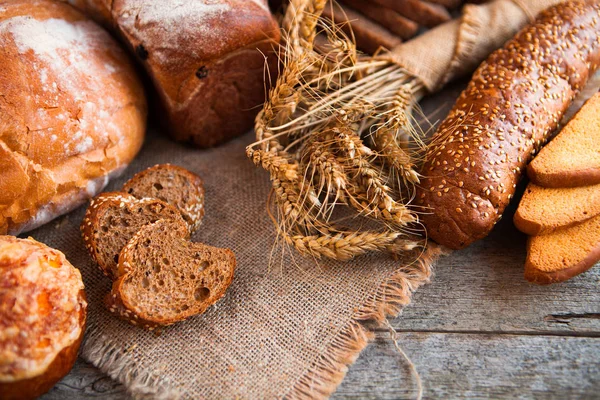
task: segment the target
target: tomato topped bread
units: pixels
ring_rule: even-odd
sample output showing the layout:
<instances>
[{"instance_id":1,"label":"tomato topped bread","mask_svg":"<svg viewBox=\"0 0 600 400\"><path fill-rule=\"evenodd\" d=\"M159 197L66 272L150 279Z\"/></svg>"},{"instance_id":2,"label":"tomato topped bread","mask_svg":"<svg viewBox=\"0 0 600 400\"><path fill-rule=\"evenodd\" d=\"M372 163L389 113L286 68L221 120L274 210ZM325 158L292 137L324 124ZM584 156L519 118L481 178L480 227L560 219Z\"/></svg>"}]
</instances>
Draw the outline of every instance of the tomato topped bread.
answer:
<instances>
[{"instance_id":1,"label":"tomato topped bread","mask_svg":"<svg viewBox=\"0 0 600 400\"><path fill-rule=\"evenodd\" d=\"M145 134L146 104L142 86L127 55L107 32L69 5L49 0L0 0L0 57L2 64L0 71L0 234L16 234L33 229L73 209L98 193L112 177L122 172L140 149Z\"/></svg>"},{"instance_id":2,"label":"tomato topped bread","mask_svg":"<svg viewBox=\"0 0 600 400\"><path fill-rule=\"evenodd\" d=\"M12 236L0 236L0 399L34 399L47 391L58 381L69 372L76 359L80 343L84 333L87 306L80 272L67 261L64 254L32 239L18 239Z\"/></svg>"}]
</instances>

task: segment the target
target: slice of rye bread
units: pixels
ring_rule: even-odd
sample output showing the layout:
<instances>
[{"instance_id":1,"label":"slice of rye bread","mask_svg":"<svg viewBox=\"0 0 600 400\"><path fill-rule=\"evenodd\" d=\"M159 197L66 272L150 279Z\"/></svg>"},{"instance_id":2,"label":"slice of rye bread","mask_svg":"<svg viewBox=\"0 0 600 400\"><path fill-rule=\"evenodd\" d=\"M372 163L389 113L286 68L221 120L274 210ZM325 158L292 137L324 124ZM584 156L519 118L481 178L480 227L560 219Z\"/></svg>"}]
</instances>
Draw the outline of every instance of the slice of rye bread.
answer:
<instances>
[{"instance_id":1,"label":"slice of rye bread","mask_svg":"<svg viewBox=\"0 0 600 400\"><path fill-rule=\"evenodd\" d=\"M528 252L525 267L525 277L528 281L539 284L548 284L565 281L587 270L600 260L600 215L573 226L561 229L547 235L529 237L528 243Z\"/></svg>"},{"instance_id":2,"label":"slice of rye bread","mask_svg":"<svg viewBox=\"0 0 600 400\"><path fill-rule=\"evenodd\" d=\"M205 212L204 207L204 187L203 180L197 175L181 167L169 164L159 164L138 173L131 178L123 187L123 191L138 198L156 198L166 202L174 206L180 211L183 218L189 224L191 233L196 231L200 225Z\"/></svg>"},{"instance_id":3,"label":"slice of rye bread","mask_svg":"<svg viewBox=\"0 0 600 400\"><path fill-rule=\"evenodd\" d=\"M553 140L546 145L528 166L527 173L531 181L541 186L548 187L571 187L591 185L600 183L600 92L589 99L572 119Z\"/></svg>"},{"instance_id":4,"label":"slice of rye bread","mask_svg":"<svg viewBox=\"0 0 600 400\"><path fill-rule=\"evenodd\" d=\"M151 330L158 326L169 325L195 315L200 314L222 297L232 281L236 264L235 255L231 250L212 247L199 243L190 242L183 235L173 234L173 221L161 220L153 224L142 227L123 249L119 257L118 278L113 284L112 290L105 298L106 305L110 311L133 324Z\"/></svg>"},{"instance_id":5,"label":"slice of rye bread","mask_svg":"<svg viewBox=\"0 0 600 400\"><path fill-rule=\"evenodd\" d=\"M530 182L521 200L513 220L516 227L521 231L531 236L548 234L558 229L574 225L600 214L600 184L573 188L545 188Z\"/></svg>"},{"instance_id":6,"label":"slice of rye bread","mask_svg":"<svg viewBox=\"0 0 600 400\"><path fill-rule=\"evenodd\" d=\"M81 230L85 244L91 256L98 264L103 273L116 280L119 253L132 237L144 226L162 219L175 220L174 228L182 235L189 238L189 228L176 208L158 199L138 199L128 194L117 192L108 192L100 195L92 200L81 225Z\"/></svg>"}]
</instances>

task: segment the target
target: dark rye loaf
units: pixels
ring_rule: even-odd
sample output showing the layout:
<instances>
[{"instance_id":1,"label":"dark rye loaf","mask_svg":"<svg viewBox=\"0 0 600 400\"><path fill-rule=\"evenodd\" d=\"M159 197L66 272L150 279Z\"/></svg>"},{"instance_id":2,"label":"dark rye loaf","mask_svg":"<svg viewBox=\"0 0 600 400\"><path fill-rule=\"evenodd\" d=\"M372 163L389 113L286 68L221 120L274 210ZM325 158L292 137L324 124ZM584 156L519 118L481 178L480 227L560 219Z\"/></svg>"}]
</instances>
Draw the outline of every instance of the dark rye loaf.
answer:
<instances>
[{"instance_id":1,"label":"dark rye loaf","mask_svg":"<svg viewBox=\"0 0 600 400\"><path fill-rule=\"evenodd\" d=\"M542 12L535 22L522 30L502 48L493 53L475 72L472 80L438 130L428 151L422 173L424 177L417 194L417 205L425 207L428 212L423 218L429 237L441 244L454 249L462 248L487 235L499 219L512 196L526 164L555 128L574 97L600 62L600 4L581 1L568 1Z\"/></svg>"},{"instance_id":2,"label":"dark rye loaf","mask_svg":"<svg viewBox=\"0 0 600 400\"><path fill-rule=\"evenodd\" d=\"M160 220L153 224L142 227L123 249L119 257L117 279L113 284L112 290L105 299L108 309L134 325L151 330L158 326L171 324L203 312L223 296L233 279L236 262L234 254L231 250L217 248L198 243L191 242L176 228L176 221Z\"/></svg>"}]
</instances>

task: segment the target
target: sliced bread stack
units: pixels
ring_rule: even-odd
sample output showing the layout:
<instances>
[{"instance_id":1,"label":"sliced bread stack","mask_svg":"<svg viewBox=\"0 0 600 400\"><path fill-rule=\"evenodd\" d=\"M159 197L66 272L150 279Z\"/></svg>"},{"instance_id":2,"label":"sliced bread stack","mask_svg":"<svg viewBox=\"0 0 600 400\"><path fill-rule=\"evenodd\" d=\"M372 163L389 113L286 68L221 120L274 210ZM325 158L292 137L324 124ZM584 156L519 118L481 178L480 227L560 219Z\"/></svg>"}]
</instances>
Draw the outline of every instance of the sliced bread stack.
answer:
<instances>
[{"instance_id":1,"label":"sliced bread stack","mask_svg":"<svg viewBox=\"0 0 600 400\"><path fill-rule=\"evenodd\" d=\"M528 252L525 268L525 279L540 284L549 284L564 281L587 270L600 261L600 92L590 99L554 139L540 151L539 155L529 164L527 172L531 182L529 184L514 217L514 222L517 228L530 236L528 240Z\"/></svg>"},{"instance_id":2,"label":"sliced bread stack","mask_svg":"<svg viewBox=\"0 0 600 400\"><path fill-rule=\"evenodd\" d=\"M88 250L103 272L113 280L112 291L107 295L105 303L110 311L133 324L151 330L159 326L169 325L205 311L211 305L224 295L233 278L236 262L232 251L189 241L190 234L198 229L204 213L204 192L202 180L196 175L182 168L163 163L139 173L126 183L121 192L103 193L92 200L81 226L83 238Z\"/></svg>"}]
</instances>

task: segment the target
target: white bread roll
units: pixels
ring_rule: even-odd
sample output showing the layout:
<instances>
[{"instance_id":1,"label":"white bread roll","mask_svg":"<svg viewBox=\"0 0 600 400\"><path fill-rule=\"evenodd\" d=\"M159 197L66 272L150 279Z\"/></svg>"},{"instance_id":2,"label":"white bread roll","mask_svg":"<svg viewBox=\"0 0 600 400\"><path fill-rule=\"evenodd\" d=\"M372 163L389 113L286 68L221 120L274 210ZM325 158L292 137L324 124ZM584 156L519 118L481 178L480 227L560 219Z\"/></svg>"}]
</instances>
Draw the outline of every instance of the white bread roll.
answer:
<instances>
[{"instance_id":1,"label":"white bread roll","mask_svg":"<svg viewBox=\"0 0 600 400\"><path fill-rule=\"evenodd\" d=\"M32 229L75 208L100 191L113 176L121 172L139 151L144 137L147 108L142 87L127 56L108 33L68 5L47 0L0 0L0 57L3 61L0 70L0 234L15 234Z\"/></svg>"}]
</instances>

